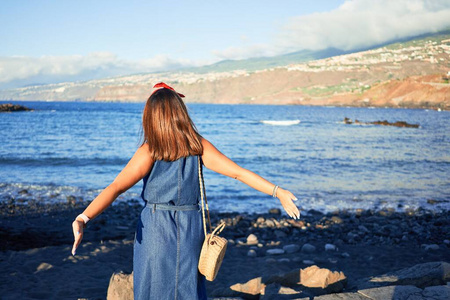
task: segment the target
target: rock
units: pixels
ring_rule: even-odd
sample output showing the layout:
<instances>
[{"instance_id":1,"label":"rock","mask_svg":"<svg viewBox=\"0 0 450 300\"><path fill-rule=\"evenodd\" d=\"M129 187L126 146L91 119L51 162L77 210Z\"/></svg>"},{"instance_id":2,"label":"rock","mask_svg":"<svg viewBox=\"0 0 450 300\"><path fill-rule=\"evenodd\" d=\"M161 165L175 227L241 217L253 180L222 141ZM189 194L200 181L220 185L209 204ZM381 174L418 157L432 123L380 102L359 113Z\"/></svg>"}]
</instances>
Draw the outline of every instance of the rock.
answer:
<instances>
[{"instance_id":1,"label":"rock","mask_svg":"<svg viewBox=\"0 0 450 300\"><path fill-rule=\"evenodd\" d=\"M294 253L299 251L300 250L300 246L296 244L291 244L283 246L283 250L287 253Z\"/></svg>"},{"instance_id":2,"label":"rock","mask_svg":"<svg viewBox=\"0 0 450 300\"><path fill-rule=\"evenodd\" d=\"M334 217L331 217L332 222L334 222L336 224L342 224L343 222L343 221L340 217L336 216L332 216Z\"/></svg>"},{"instance_id":3,"label":"rock","mask_svg":"<svg viewBox=\"0 0 450 300\"><path fill-rule=\"evenodd\" d=\"M256 251L252 249L251 249L247 252L247 256L252 257L256 257L257 255Z\"/></svg>"},{"instance_id":4,"label":"rock","mask_svg":"<svg viewBox=\"0 0 450 300\"><path fill-rule=\"evenodd\" d=\"M266 254L271 255L278 255L283 254L286 252L282 249L276 248L272 249L268 249L266 252Z\"/></svg>"},{"instance_id":5,"label":"rock","mask_svg":"<svg viewBox=\"0 0 450 300\"><path fill-rule=\"evenodd\" d=\"M296 295L295 299L300 299L309 300L309 297L305 298L302 298L296 297L301 295L301 290L300 292L295 290L295 289L289 287L285 287L277 283L272 283L267 285L266 286L264 292L259 299L262 300L269 300L288 299L292 299L292 296Z\"/></svg>"},{"instance_id":6,"label":"rock","mask_svg":"<svg viewBox=\"0 0 450 300\"><path fill-rule=\"evenodd\" d=\"M301 249L301 252L306 253L312 253L316 251L316 247L308 243L307 243L303 245Z\"/></svg>"},{"instance_id":7,"label":"rock","mask_svg":"<svg viewBox=\"0 0 450 300\"><path fill-rule=\"evenodd\" d=\"M0 112L9 112L26 111L32 111L32 109L26 107L21 105L5 104L0 104Z\"/></svg>"},{"instance_id":8,"label":"rock","mask_svg":"<svg viewBox=\"0 0 450 300\"><path fill-rule=\"evenodd\" d=\"M284 232L280 230L275 230L274 232L277 238L280 239L287 237L287 234Z\"/></svg>"},{"instance_id":9,"label":"rock","mask_svg":"<svg viewBox=\"0 0 450 300\"><path fill-rule=\"evenodd\" d=\"M236 240L238 245L247 245L247 239L245 238L239 238Z\"/></svg>"},{"instance_id":10,"label":"rock","mask_svg":"<svg viewBox=\"0 0 450 300\"><path fill-rule=\"evenodd\" d=\"M362 279L356 283L358 290L391 285L411 285L422 288L430 286L446 284L445 283L450 280L450 264L446 262L427 262L429 263L417 264L412 267L403 269L378 276Z\"/></svg>"},{"instance_id":11,"label":"rock","mask_svg":"<svg viewBox=\"0 0 450 300\"><path fill-rule=\"evenodd\" d=\"M40 264L37 268L35 273L37 273L41 271L45 271L50 269L53 268L53 265L52 265L44 262Z\"/></svg>"},{"instance_id":12,"label":"rock","mask_svg":"<svg viewBox=\"0 0 450 300\"><path fill-rule=\"evenodd\" d=\"M247 244L250 245L254 245L258 244L258 238L255 236L257 235L251 234L247 237Z\"/></svg>"},{"instance_id":13,"label":"rock","mask_svg":"<svg viewBox=\"0 0 450 300\"><path fill-rule=\"evenodd\" d=\"M370 124L374 125L393 126L398 127L402 127L419 128L419 124L410 124L404 121L397 121L393 123L388 122L387 120L371 122L362 122L358 120L355 120L355 124L366 125ZM353 121L350 119L346 117L345 117L343 122L345 123L343 124L353 124Z\"/></svg>"},{"instance_id":14,"label":"rock","mask_svg":"<svg viewBox=\"0 0 450 300\"><path fill-rule=\"evenodd\" d=\"M264 217L258 217L256 221L257 224L261 224L264 223L265 220Z\"/></svg>"},{"instance_id":15,"label":"rock","mask_svg":"<svg viewBox=\"0 0 450 300\"><path fill-rule=\"evenodd\" d=\"M414 286L408 285L401 285L397 286L388 286L376 288L360 290L359 289L358 293L371 299L418 299L414 296L418 296L421 291L422 290Z\"/></svg>"},{"instance_id":16,"label":"rock","mask_svg":"<svg viewBox=\"0 0 450 300\"><path fill-rule=\"evenodd\" d=\"M70 195L66 197L67 201L70 205L75 205L76 203L76 197L71 195Z\"/></svg>"},{"instance_id":17,"label":"rock","mask_svg":"<svg viewBox=\"0 0 450 300\"><path fill-rule=\"evenodd\" d=\"M450 287L448 284L445 286L435 286L427 287L423 290L422 294L425 299L442 300L446 300L450 299Z\"/></svg>"},{"instance_id":18,"label":"rock","mask_svg":"<svg viewBox=\"0 0 450 300\"><path fill-rule=\"evenodd\" d=\"M318 217L323 216L323 213L320 211L314 209L310 209L309 211L308 209L307 215L315 216Z\"/></svg>"},{"instance_id":19,"label":"rock","mask_svg":"<svg viewBox=\"0 0 450 300\"><path fill-rule=\"evenodd\" d=\"M288 218L287 223L292 225L292 226L297 228L301 228L305 226L305 222L303 220L299 220L289 219Z\"/></svg>"},{"instance_id":20,"label":"rock","mask_svg":"<svg viewBox=\"0 0 450 300\"><path fill-rule=\"evenodd\" d=\"M277 260L279 263L289 263L290 261L290 259L288 258L281 258Z\"/></svg>"},{"instance_id":21,"label":"rock","mask_svg":"<svg viewBox=\"0 0 450 300\"><path fill-rule=\"evenodd\" d=\"M271 242L267 242L266 245L267 246L276 246L280 245L280 241L269 241Z\"/></svg>"},{"instance_id":22,"label":"rock","mask_svg":"<svg viewBox=\"0 0 450 300\"><path fill-rule=\"evenodd\" d=\"M300 270L300 284L306 287L316 288L320 288L324 289L329 293L336 293L342 291L345 285L346 285L347 279L343 272L333 272L329 270L324 268L320 268L314 265L309 267L305 269Z\"/></svg>"},{"instance_id":23,"label":"rock","mask_svg":"<svg viewBox=\"0 0 450 300\"><path fill-rule=\"evenodd\" d=\"M401 127L418 128L419 126L419 124L410 124L404 121L397 121L393 123L388 122L387 120L370 122L362 122L358 120L355 120L355 124L362 124L366 125L368 124L377 125L390 126ZM351 124L353 123L352 120L346 117L345 117L343 121L346 124Z\"/></svg>"},{"instance_id":24,"label":"rock","mask_svg":"<svg viewBox=\"0 0 450 300\"><path fill-rule=\"evenodd\" d=\"M257 277L248 281L245 283L238 283L231 286L230 287L231 290L248 295L252 295L256 296L264 292L266 286L263 282L262 284L262 279L261 277ZM249 299L253 299L251 296L250 298L246 298ZM253 298L258 300L258 297Z\"/></svg>"},{"instance_id":25,"label":"rock","mask_svg":"<svg viewBox=\"0 0 450 300\"><path fill-rule=\"evenodd\" d=\"M311 260L303 260L303 262L302 260L303 264L308 265L314 265L315 263L315 261Z\"/></svg>"},{"instance_id":26,"label":"rock","mask_svg":"<svg viewBox=\"0 0 450 300\"><path fill-rule=\"evenodd\" d=\"M107 300L134 300L133 289L133 274L126 274L122 272L112 274L109 285L107 292Z\"/></svg>"},{"instance_id":27,"label":"rock","mask_svg":"<svg viewBox=\"0 0 450 300\"><path fill-rule=\"evenodd\" d=\"M360 294L356 293L335 293L333 294L323 295L315 297L314 296L314 300L370 300L370 299Z\"/></svg>"},{"instance_id":28,"label":"rock","mask_svg":"<svg viewBox=\"0 0 450 300\"><path fill-rule=\"evenodd\" d=\"M393 123L391 123L386 120L382 121L369 122L370 124L387 126L404 127L415 128L419 128L419 124L410 124L404 121L397 121Z\"/></svg>"},{"instance_id":29,"label":"rock","mask_svg":"<svg viewBox=\"0 0 450 300\"><path fill-rule=\"evenodd\" d=\"M266 284L274 283L278 283L284 286L293 287L297 286L301 286L314 289L320 288L328 293L334 293L342 291L342 290L346 284L347 280L346 276L341 272L333 272L329 270L324 268L320 268L314 265L304 269L300 269L289 272L281 275L277 275L273 276L266 280Z\"/></svg>"},{"instance_id":30,"label":"rock","mask_svg":"<svg viewBox=\"0 0 450 300\"><path fill-rule=\"evenodd\" d=\"M325 244L325 251L336 251L337 249L337 247L335 245L331 244Z\"/></svg>"},{"instance_id":31,"label":"rock","mask_svg":"<svg viewBox=\"0 0 450 300\"><path fill-rule=\"evenodd\" d=\"M423 244L421 246L426 250L424 251L435 250L439 250L439 245L435 244Z\"/></svg>"},{"instance_id":32,"label":"rock","mask_svg":"<svg viewBox=\"0 0 450 300\"><path fill-rule=\"evenodd\" d=\"M277 208L273 208L268 210L269 214L281 215L281 210Z\"/></svg>"},{"instance_id":33,"label":"rock","mask_svg":"<svg viewBox=\"0 0 450 300\"><path fill-rule=\"evenodd\" d=\"M346 258L350 257L350 254L346 252L343 252L341 255L341 257Z\"/></svg>"},{"instance_id":34,"label":"rock","mask_svg":"<svg viewBox=\"0 0 450 300\"><path fill-rule=\"evenodd\" d=\"M359 231L364 233L368 233L370 231L363 225L359 225L358 227Z\"/></svg>"},{"instance_id":35,"label":"rock","mask_svg":"<svg viewBox=\"0 0 450 300\"><path fill-rule=\"evenodd\" d=\"M275 223L271 220L269 219L265 221L265 225L268 227L274 227L275 225Z\"/></svg>"},{"instance_id":36,"label":"rock","mask_svg":"<svg viewBox=\"0 0 450 300\"><path fill-rule=\"evenodd\" d=\"M314 300L359 300L378 299L382 300L387 299L398 299L421 300L426 300L430 299L437 300L446 300L450 299L450 286L436 286L428 287L423 290L413 286L388 286L384 287L381 287L363 290L352 293L341 293L325 295L314 297Z\"/></svg>"}]
</instances>

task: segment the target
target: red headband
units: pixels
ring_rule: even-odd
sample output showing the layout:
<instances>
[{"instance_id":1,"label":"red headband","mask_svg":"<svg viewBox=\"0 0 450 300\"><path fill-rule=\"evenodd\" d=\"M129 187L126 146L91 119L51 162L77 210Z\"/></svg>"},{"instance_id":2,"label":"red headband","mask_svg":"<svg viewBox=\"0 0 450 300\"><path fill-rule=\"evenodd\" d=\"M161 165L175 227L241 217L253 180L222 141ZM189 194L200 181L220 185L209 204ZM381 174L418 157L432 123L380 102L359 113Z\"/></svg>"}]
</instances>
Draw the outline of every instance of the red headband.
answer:
<instances>
[{"instance_id":1,"label":"red headband","mask_svg":"<svg viewBox=\"0 0 450 300\"><path fill-rule=\"evenodd\" d=\"M161 82L156 84L155 84L153 88L155 89L151 94L150 96L157 91L163 88L165 88L173 91L176 92L174 89L163 82ZM177 93L179 96L184 98L185 96L182 94L177 92Z\"/></svg>"}]
</instances>

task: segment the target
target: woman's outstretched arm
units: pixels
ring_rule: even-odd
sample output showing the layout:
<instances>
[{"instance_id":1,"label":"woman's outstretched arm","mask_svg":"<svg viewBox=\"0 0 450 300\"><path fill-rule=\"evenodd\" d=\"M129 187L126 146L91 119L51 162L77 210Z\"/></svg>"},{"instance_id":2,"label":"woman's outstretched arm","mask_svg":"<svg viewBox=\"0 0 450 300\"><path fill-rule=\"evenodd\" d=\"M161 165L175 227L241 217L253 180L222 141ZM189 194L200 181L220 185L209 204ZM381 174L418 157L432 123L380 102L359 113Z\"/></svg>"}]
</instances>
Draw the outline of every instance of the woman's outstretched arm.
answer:
<instances>
[{"instance_id":1,"label":"woman's outstretched arm","mask_svg":"<svg viewBox=\"0 0 450 300\"><path fill-rule=\"evenodd\" d=\"M275 185L253 172L239 166L214 147L210 142L203 138L202 143L204 150L202 157L203 162L206 167L211 170L224 175L238 180L257 190L269 195L272 195ZM299 208L292 202L298 199L291 193L287 190L280 188L278 188L276 195L288 215L293 218L300 218Z\"/></svg>"},{"instance_id":2,"label":"woman's outstretched arm","mask_svg":"<svg viewBox=\"0 0 450 300\"><path fill-rule=\"evenodd\" d=\"M128 163L111 184L102 191L88 206L84 211L83 214L92 219L96 217L100 214L121 194L137 183L140 180L152 169L153 161L148 150L148 145L146 143L138 149ZM72 250L72 254L75 255L75 251L82 239L84 222L81 218L77 218L72 224L74 237L74 242Z\"/></svg>"}]
</instances>

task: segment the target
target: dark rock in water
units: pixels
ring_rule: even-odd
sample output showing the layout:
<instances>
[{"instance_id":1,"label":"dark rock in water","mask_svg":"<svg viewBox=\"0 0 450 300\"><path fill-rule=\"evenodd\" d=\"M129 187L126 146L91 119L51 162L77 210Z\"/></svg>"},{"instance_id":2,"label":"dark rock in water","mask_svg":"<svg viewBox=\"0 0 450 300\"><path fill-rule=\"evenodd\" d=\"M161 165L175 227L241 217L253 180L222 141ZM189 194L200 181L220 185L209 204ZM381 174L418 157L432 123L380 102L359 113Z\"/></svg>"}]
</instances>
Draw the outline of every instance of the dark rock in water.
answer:
<instances>
[{"instance_id":1,"label":"dark rock in water","mask_svg":"<svg viewBox=\"0 0 450 300\"><path fill-rule=\"evenodd\" d=\"M32 111L34 110L21 105L5 104L0 104L0 112L8 112L25 111Z\"/></svg>"},{"instance_id":2,"label":"dark rock in water","mask_svg":"<svg viewBox=\"0 0 450 300\"><path fill-rule=\"evenodd\" d=\"M356 119L354 123L350 118L345 117L343 122L346 124L351 124L370 125L375 125L392 126L399 127L418 128L419 126L419 124L410 124L404 121L397 121L393 123L388 122L387 120L371 122L362 122Z\"/></svg>"},{"instance_id":3,"label":"dark rock in water","mask_svg":"<svg viewBox=\"0 0 450 300\"><path fill-rule=\"evenodd\" d=\"M427 203L430 204L434 205L437 204L445 202L445 201L438 200L432 199L427 199Z\"/></svg>"},{"instance_id":4,"label":"dark rock in water","mask_svg":"<svg viewBox=\"0 0 450 300\"><path fill-rule=\"evenodd\" d=\"M75 196L70 195L66 197L67 201L70 205L74 205L76 204L76 200Z\"/></svg>"},{"instance_id":5,"label":"dark rock in water","mask_svg":"<svg viewBox=\"0 0 450 300\"><path fill-rule=\"evenodd\" d=\"M391 123L386 120L382 121L369 122L371 123L369 124L379 125L390 126L403 127L418 128L419 126L419 124L410 124L404 121L396 121L395 123Z\"/></svg>"},{"instance_id":6,"label":"dark rock in water","mask_svg":"<svg viewBox=\"0 0 450 300\"><path fill-rule=\"evenodd\" d=\"M279 215L281 214L281 210L277 208L273 208L269 210L269 214L274 214Z\"/></svg>"},{"instance_id":7,"label":"dark rock in water","mask_svg":"<svg viewBox=\"0 0 450 300\"><path fill-rule=\"evenodd\" d=\"M322 216L323 214L323 213L319 211L314 209L310 209L310 211L309 209L307 213L308 215L317 216Z\"/></svg>"},{"instance_id":8,"label":"dark rock in water","mask_svg":"<svg viewBox=\"0 0 450 300\"><path fill-rule=\"evenodd\" d=\"M343 122L346 124L351 124L354 122L352 120L346 117L345 117Z\"/></svg>"}]
</instances>

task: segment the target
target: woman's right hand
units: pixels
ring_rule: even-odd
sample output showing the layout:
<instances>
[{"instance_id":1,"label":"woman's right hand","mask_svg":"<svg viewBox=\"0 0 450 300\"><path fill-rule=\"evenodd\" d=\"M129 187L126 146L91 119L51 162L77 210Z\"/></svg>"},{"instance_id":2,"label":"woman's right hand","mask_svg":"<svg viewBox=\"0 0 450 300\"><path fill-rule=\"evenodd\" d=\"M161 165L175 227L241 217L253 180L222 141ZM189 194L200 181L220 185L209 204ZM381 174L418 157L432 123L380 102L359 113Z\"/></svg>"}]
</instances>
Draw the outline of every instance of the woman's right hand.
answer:
<instances>
[{"instance_id":1,"label":"woman's right hand","mask_svg":"<svg viewBox=\"0 0 450 300\"><path fill-rule=\"evenodd\" d=\"M83 236L84 222L76 219L72 224L73 231L74 237L74 242L72 250L72 255L74 255L76 254L76 250L81 242Z\"/></svg>"},{"instance_id":2,"label":"woman's right hand","mask_svg":"<svg viewBox=\"0 0 450 300\"><path fill-rule=\"evenodd\" d=\"M280 201L287 214L291 217L295 219L299 219L300 217L300 212L296 205L292 202L298 200L290 191L282 189L283 188L278 188L277 193L277 197Z\"/></svg>"}]
</instances>

